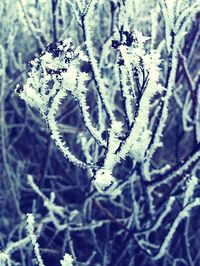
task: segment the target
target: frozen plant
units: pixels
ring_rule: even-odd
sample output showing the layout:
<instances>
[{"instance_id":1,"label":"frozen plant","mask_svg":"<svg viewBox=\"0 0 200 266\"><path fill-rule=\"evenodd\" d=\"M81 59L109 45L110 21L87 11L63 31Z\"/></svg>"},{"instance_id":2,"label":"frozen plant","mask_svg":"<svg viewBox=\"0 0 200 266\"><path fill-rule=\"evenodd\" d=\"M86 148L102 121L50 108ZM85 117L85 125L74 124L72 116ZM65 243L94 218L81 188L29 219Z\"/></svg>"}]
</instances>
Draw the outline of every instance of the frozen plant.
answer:
<instances>
[{"instance_id":1,"label":"frozen plant","mask_svg":"<svg viewBox=\"0 0 200 266\"><path fill-rule=\"evenodd\" d=\"M183 1L179 0L167 1L163 0L157 1L151 14L151 35L135 27L131 15L130 8L137 9L138 1L85 1L71 1L66 2L72 13L82 35L82 43L76 48L74 44L76 40L69 38L59 41L55 37L53 43L49 44L40 56L30 62L30 69L25 86L17 85L16 90L25 102L39 111L46 122L52 138L67 159L76 167L86 170L92 184L84 208L84 212L92 209L93 197L107 198L118 207L122 205L118 201L124 190L130 192L131 206L130 216L122 224L96 200L94 200L97 207L121 228L130 234L140 248L149 256L157 260L163 257L167 251L179 225L190 216L190 212L199 205L199 197L195 195L199 184L198 177L200 153L199 131L199 72L195 70L192 76L188 66L193 63L191 55L197 45L197 40L193 46L188 48L186 43L187 33L191 31L194 23L199 19L200 6L197 1ZM69 98L75 99L85 130L77 135L81 150L81 156L73 152L62 134L57 118L63 109L61 104ZM183 135L192 132L193 145L191 150L184 147L186 151L181 157L175 146L176 163L168 158L168 154L171 150L166 143L171 138L172 118L176 120L175 111L180 110ZM44 205L52 216L53 223L59 230L61 225L59 221L64 218L63 210L54 205L55 194L51 194L50 200L44 195L30 179L30 184L33 189L44 201ZM98 24L98 14L106 10L110 3L110 27L108 36L101 42L93 41L94 33L101 36L101 32L104 25ZM150 235L161 231L163 236L153 239ZM90 223L90 228L96 228L104 223L98 222L94 225ZM123 172L124 166L129 161L128 171ZM60 211L59 218L54 217L54 213ZM71 258L67 254L61 263ZM174 109L177 103L180 109ZM103 265L109 265L106 260ZM164 156L159 155L164 151Z\"/></svg>"},{"instance_id":2,"label":"frozen plant","mask_svg":"<svg viewBox=\"0 0 200 266\"><path fill-rule=\"evenodd\" d=\"M124 123L127 123L128 130L125 132L123 123L115 118L114 113L115 109L108 111L107 106L109 106L107 91L99 92L102 100L102 107L106 112L111 123L107 127L107 131L108 137L107 141L102 138L102 132L95 127L88 111L89 107L86 101L87 88L86 83L89 78L88 74L80 71L80 66L81 60L87 61L90 57L85 55L79 48L75 49L72 44L70 39L61 41L57 44L50 44L40 57L30 62L31 69L28 80L24 86L17 85L16 91L19 92L21 98L33 107L37 108L46 121L51 132L52 137L57 145L68 159L77 166L84 168L90 168L95 172L94 183L97 187L103 190L107 187L114 183L113 170L116 165L130 153L133 155L138 162L143 159L150 140L151 132L148 128L151 102L152 99L157 93L162 91L162 87L159 83L159 71L158 64L160 63L158 54L154 51L147 55L144 50L144 43L147 38L143 37L141 33L135 32L134 34L124 31L122 34L125 40L120 43L114 39L112 42L112 47L119 52L119 62L120 87L124 100L125 104L124 108L126 117ZM105 149L102 163L97 162L89 163L80 161L70 150L61 136L56 120L56 115L63 99L67 97L67 93L70 93L78 103L86 127L96 142ZM127 83L130 79L130 86L127 88ZM134 58L134 60L129 59Z\"/></svg>"}]
</instances>

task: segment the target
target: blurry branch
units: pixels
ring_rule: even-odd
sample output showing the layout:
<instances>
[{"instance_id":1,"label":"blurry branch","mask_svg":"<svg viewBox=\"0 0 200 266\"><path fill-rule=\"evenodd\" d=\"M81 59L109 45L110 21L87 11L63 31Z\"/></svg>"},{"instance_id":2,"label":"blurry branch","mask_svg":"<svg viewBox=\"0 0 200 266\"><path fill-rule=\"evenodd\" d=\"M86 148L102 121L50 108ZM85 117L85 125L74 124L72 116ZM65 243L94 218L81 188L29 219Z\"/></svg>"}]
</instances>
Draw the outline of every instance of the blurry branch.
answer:
<instances>
[{"instance_id":1,"label":"blurry branch","mask_svg":"<svg viewBox=\"0 0 200 266\"><path fill-rule=\"evenodd\" d=\"M19 0L20 5L22 9L22 11L24 15L28 28L31 34L35 40L38 45L38 46L41 51L43 50L45 46L41 40L41 39L37 34L35 31L34 27L31 22L29 18L28 17L27 13L24 6L22 2L22 0Z\"/></svg>"},{"instance_id":2,"label":"blurry branch","mask_svg":"<svg viewBox=\"0 0 200 266\"><path fill-rule=\"evenodd\" d=\"M52 9L52 13L53 19L52 18L53 22L53 41L56 42L57 42L58 39L57 34L57 20L56 15L57 1L59 0L51 0Z\"/></svg>"},{"instance_id":3,"label":"blurry branch","mask_svg":"<svg viewBox=\"0 0 200 266\"><path fill-rule=\"evenodd\" d=\"M13 199L16 209L16 211L19 217L20 217L21 213L18 199L15 186L14 187L14 182L11 175L9 163L7 155L7 149L6 145L7 141L6 142L5 125L6 125L5 120L4 105L5 107L5 92L6 86L5 88L6 78L6 61L5 50L2 45L1 47L0 45L0 53L2 65L1 85L0 104L0 115L1 115L0 119L1 125L0 123L1 133L1 150L4 166L6 172L6 176L8 180L9 186L9 188L11 191Z\"/></svg>"},{"instance_id":4,"label":"blurry branch","mask_svg":"<svg viewBox=\"0 0 200 266\"><path fill-rule=\"evenodd\" d=\"M102 206L99 201L95 200L94 201L95 205L99 208L102 213L106 215L109 219L118 225L118 226L126 231L131 232L131 230L130 230L116 219L110 212L110 211Z\"/></svg>"}]
</instances>

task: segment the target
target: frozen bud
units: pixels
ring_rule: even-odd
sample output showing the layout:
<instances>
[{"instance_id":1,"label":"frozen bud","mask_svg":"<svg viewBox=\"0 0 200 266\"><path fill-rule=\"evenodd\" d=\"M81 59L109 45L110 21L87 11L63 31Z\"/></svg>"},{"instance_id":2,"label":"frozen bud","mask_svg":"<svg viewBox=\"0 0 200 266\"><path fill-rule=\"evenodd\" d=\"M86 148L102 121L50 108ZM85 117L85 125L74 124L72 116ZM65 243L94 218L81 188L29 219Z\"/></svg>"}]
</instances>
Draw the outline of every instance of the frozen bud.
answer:
<instances>
[{"instance_id":1,"label":"frozen bud","mask_svg":"<svg viewBox=\"0 0 200 266\"><path fill-rule=\"evenodd\" d=\"M61 265L62 266L72 266L73 264L73 259L71 255L69 254L65 254L62 260L60 261Z\"/></svg>"},{"instance_id":2,"label":"frozen bud","mask_svg":"<svg viewBox=\"0 0 200 266\"><path fill-rule=\"evenodd\" d=\"M96 187L102 190L104 190L110 186L115 182L115 179L112 174L111 170L101 169L99 169L96 173L94 181L94 183Z\"/></svg>"}]
</instances>

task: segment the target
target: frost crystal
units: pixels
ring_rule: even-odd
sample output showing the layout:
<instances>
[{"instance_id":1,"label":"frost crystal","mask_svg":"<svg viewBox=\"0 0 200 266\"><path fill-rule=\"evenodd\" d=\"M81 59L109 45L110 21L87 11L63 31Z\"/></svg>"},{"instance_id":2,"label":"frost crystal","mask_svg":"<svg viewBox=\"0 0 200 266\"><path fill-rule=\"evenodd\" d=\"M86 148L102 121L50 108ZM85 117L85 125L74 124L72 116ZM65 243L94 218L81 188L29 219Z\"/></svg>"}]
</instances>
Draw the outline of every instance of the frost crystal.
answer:
<instances>
[{"instance_id":1,"label":"frost crystal","mask_svg":"<svg viewBox=\"0 0 200 266\"><path fill-rule=\"evenodd\" d=\"M66 253L61 261L60 260L61 266L73 266L73 259L71 255L67 254Z\"/></svg>"}]
</instances>

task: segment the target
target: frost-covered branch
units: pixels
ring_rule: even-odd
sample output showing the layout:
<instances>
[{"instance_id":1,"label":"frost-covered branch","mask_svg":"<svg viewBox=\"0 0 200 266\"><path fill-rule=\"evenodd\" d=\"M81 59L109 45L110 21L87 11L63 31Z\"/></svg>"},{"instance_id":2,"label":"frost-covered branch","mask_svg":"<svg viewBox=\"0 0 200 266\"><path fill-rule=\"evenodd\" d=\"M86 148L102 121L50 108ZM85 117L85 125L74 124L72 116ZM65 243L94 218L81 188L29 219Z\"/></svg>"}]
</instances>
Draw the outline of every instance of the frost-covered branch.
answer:
<instances>
[{"instance_id":1,"label":"frost-covered branch","mask_svg":"<svg viewBox=\"0 0 200 266\"><path fill-rule=\"evenodd\" d=\"M40 47L48 40L49 44L39 56L35 54L36 59L31 61L27 79L23 86L17 85L16 92L32 109L37 109L46 123L50 134L46 133L38 114L25 106L32 119L37 122L40 133L37 141L42 143L45 151L39 160L45 159L44 166L40 167L42 179L37 186L33 178L35 169L27 167L29 188L22 188L28 193L31 189L39 196L32 209L45 206L46 215L44 222L46 226L40 237L50 228L57 229L53 238L61 235L64 240L60 263L73 265L82 255L75 240L87 235L92 242L92 250L85 265L92 265L96 263L100 265L119 265L127 263L125 257L135 249L144 251L145 257L144 265L154 263L150 258L167 260L171 258L167 251L184 218L193 217L189 212L200 204L198 195L200 160L200 109L199 72L196 68L198 44L198 29L200 6L197 1L184 0L171 0L147 1L143 4L136 0L112 0L106 1L86 0L66 1L58 0L44 6L48 8L47 17L51 17L51 29L45 35L46 28L40 20L32 18L26 4L20 1L27 28ZM34 218L28 215L28 229L39 265L44 265L34 233ZM0 95L3 102L6 85L5 77L7 69L5 57L2 52L0 71L2 79L3 89ZM113 250L119 237L127 245L120 256L113 259ZM57 146L72 165L63 160L45 139L51 136ZM109 240L102 245L96 241L99 228L106 231ZM133 255L129 263L134 266L137 261ZM10 117L8 112L2 121L9 121ZM70 16L70 22L64 15L64 10ZM30 137L35 134L34 129L29 131ZM66 254L66 245L72 255ZM4 158L6 148L4 138ZM51 174L56 168L56 176ZM193 241L191 236L186 242ZM27 118L25 124L31 123ZM61 31L63 23L65 30ZM187 251L191 260L192 255Z\"/></svg>"}]
</instances>

